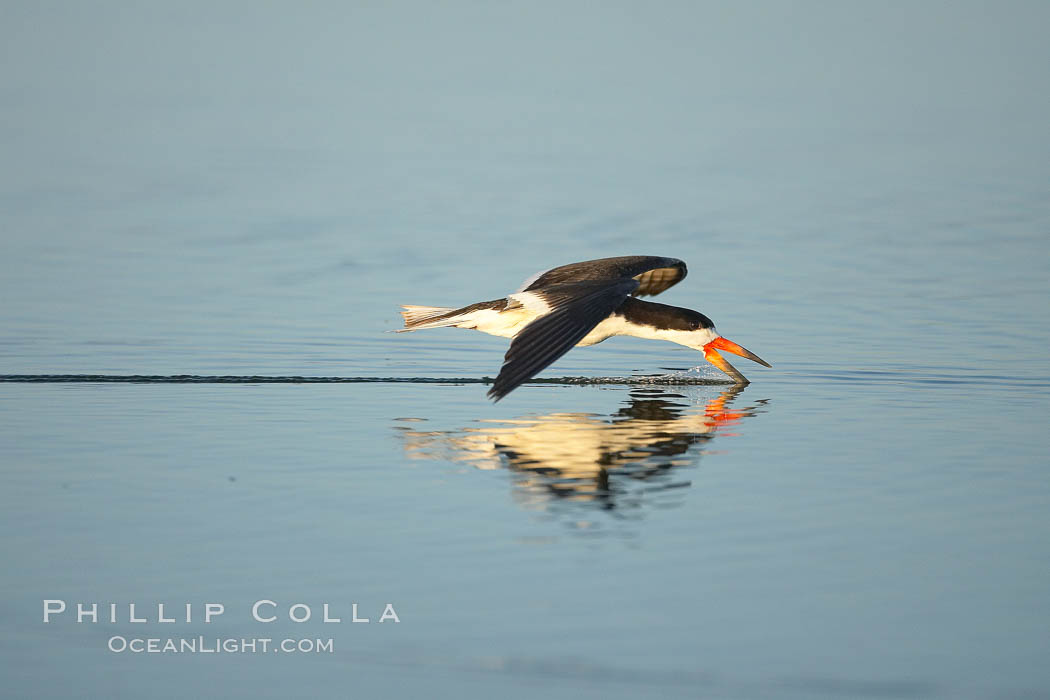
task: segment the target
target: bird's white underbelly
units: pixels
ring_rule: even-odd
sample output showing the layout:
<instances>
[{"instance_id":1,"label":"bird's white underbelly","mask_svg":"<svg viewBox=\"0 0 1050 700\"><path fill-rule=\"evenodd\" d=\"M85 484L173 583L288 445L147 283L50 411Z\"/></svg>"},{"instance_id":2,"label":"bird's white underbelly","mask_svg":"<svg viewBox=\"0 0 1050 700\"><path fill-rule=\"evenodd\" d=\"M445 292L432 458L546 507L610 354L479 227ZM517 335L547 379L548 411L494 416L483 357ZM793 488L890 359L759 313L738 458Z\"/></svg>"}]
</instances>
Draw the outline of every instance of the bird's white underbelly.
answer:
<instances>
[{"instance_id":1,"label":"bird's white underbelly","mask_svg":"<svg viewBox=\"0 0 1050 700\"><path fill-rule=\"evenodd\" d=\"M501 337L513 338L527 325L542 315L534 310L526 308L517 308L500 312L488 309L473 312L464 316L455 326L475 329L481 332ZM587 346L599 343L612 336L624 333L626 327L622 316L613 315L605 319L576 345Z\"/></svg>"},{"instance_id":2,"label":"bird's white underbelly","mask_svg":"<svg viewBox=\"0 0 1050 700\"><path fill-rule=\"evenodd\" d=\"M612 336L625 335L648 339L665 340L694 348L719 336L714 329L708 329L701 338L698 331L687 331L665 330L631 324L621 315L613 314L603 320L582 339L578 342L576 346L591 346L602 342ZM456 323L456 327L475 329L485 333L501 337L513 338L530 323L543 315L537 308L519 307L500 312L490 309L475 311L465 315Z\"/></svg>"},{"instance_id":3,"label":"bird's white underbelly","mask_svg":"<svg viewBox=\"0 0 1050 700\"><path fill-rule=\"evenodd\" d=\"M626 334L627 328L624 317L617 315L611 315L602 321L586 336L581 341L577 343L577 346L588 346L600 343L612 336Z\"/></svg>"},{"instance_id":4,"label":"bird's white underbelly","mask_svg":"<svg viewBox=\"0 0 1050 700\"><path fill-rule=\"evenodd\" d=\"M535 312L522 307L501 312L490 309L475 311L462 317L462 320L456 323L457 327L475 329L485 333L501 337L512 338L523 328L540 315Z\"/></svg>"}]
</instances>

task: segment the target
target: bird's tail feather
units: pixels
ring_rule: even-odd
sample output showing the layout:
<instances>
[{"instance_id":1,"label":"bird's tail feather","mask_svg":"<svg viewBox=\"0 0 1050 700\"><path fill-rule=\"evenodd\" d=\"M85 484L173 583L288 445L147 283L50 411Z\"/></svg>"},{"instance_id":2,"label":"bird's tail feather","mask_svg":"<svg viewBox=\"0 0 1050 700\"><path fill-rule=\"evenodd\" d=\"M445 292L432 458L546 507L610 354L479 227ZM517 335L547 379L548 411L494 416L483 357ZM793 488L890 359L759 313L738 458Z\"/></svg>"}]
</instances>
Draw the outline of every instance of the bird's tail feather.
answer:
<instances>
[{"instance_id":1,"label":"bird's tail feather","mask_svg":"<svg viewBox=\"0 0 1050 700\"><path fill-rule=\"evenodd\" d=\"M404 310L400 312L404 319L404 327L395 332L405 332L428 328L451 326L457 322L457 315L452 313L458 310L448 307L437 307L413 305L401 305Z\"/></svg>"}]
</instances>

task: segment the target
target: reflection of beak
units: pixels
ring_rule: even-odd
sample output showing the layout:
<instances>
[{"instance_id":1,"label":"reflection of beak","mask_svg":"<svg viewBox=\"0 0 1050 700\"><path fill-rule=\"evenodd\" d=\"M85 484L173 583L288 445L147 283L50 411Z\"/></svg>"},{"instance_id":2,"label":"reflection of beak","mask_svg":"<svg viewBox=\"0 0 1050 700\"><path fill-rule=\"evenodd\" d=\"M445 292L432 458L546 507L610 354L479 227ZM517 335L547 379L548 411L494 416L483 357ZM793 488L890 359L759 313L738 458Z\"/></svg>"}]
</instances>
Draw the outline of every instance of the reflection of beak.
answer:
<instances>
[{"instance_id":1,"label":"reflection of beak","mask_svg":"<svg viewBox=\"0 0 1050 700\"><path fill-rule=\"evenodd\" d=\"M734 412L728 410L727 404L743 391L743 385L737 384L725 390L716 398L708 402L705 408L705 415L713 421L720 428L724 428L734 424L741 419L751 415L745 411Z\"/></svg>"},{"instance_id":2,"label":"reflection of beak","mask_svg":"<svg viewBox=\"0 0 1050 700\"><path fill-rule=\"evenodd\" d=\"M723 350L749 359L767 367L772 366L753 353L737 344L722 337L719 337L703 346L704 355L706 360L724 372L740 384L750 383L742 374L719 354L716 350Z\"/></svg>"}]
</instances>

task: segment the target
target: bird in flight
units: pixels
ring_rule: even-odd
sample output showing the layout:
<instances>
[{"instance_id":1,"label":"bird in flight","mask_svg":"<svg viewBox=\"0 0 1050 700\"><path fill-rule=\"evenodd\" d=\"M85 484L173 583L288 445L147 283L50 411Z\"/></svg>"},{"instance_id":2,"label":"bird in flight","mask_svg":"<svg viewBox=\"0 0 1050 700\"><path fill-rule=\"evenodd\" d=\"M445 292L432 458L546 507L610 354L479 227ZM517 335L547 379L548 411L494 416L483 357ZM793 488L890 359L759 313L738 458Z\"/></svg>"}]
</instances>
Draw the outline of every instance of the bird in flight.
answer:
<instances>
[{"instance_id":1,"label":"bird in flight","mask_svg":"<svg viewBox=\"0 0 1050 700\"><path fill-rule=\"evenodd\" d=\"M525 281L520 289L504 298L458 308L403 305L404 326L398 333L445 326L473 329L493 335L513 338L500 372L487 394L497 402L576 346L591 346L617 334L669 341L702 351L705 359L742 385L750 382L717 352L723 350L771 367L757 355L718 334L712 321L699 311L641 300L637 297L657 295L684 279L688 271L685 262L674 258L650 256L623 256L573 263L537 273Z\"/></svg>"}]
</instances>

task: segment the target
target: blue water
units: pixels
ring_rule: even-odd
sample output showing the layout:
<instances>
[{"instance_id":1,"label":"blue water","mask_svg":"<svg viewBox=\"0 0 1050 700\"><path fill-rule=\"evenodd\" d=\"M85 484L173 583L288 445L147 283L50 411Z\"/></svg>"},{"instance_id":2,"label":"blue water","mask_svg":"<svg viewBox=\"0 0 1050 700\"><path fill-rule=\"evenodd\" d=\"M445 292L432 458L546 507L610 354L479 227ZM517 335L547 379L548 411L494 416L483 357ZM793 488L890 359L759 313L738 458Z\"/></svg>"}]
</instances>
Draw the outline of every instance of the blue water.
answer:
<instances>
[{"instance_id":1,"label":"blue water","mask_svg":"<svg viewBox=\"0 0 1050 700\"><path fill-rule=\"evenodd\" d=\"M124 6L11 5L0 33L0 374L315 376L442 379L441 383L0 383L0 670L12 697L442 697L1049 698L1050 486L1045 418L1050 407L1050 105L1044 4L792 5L528 6L373 4ZM775 368L735 362L753 383L739 392L720 384L532 384L491 405L479 380L497 374L507 341L452 328L396 336L398 303L458 305L505 296L534 271L617 253L682 257L691 274L658 300L698 309ZM617 338L569 353L541 376L636 378L657 373L718 380L697 352L669 344ZM111 637L332 638L333 653L112 653ZM158 623L156 605L193 606L192 622ZM249 613L255 600L275 601L280 620L260 624ZM75 603L100 603L101 622L75 623ZM43 600L65 600L71 609L44 625ZM292 603L311 606L310 622L287 620ZM207 602L223 603L226 613L204 624ZM377 622L389 602L401 622ZM319 622L324 602L342 623ZM129 623L129 602L151 619ZM370 624L350 623L353 602Z\"/></svg>"}]
</instances>

